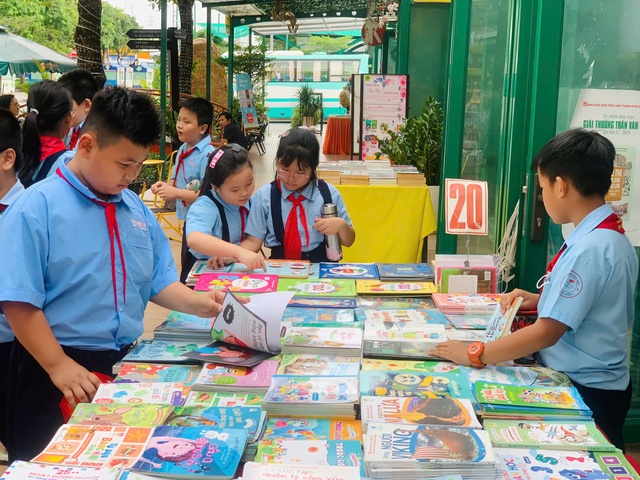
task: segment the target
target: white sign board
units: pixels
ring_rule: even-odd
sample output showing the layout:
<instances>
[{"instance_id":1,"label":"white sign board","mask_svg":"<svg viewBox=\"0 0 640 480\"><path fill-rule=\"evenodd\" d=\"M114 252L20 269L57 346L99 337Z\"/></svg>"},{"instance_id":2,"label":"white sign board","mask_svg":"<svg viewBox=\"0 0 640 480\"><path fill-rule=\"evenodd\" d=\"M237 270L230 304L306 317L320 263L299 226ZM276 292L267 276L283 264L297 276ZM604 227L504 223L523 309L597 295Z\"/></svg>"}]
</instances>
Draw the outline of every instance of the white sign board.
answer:
<instances>
[{"instance_id":1,"label":"white sign board","mask_svg":"<svg viewBox=\"0 0 640 480\"><path fill-rule=\"evenodd\" d=\"M446 179L445 184L446 194L445 199L446 233L451 234L461 234L484 235L488 234L488 187L487 182L461 179Z\"/></svg>"}]
</instances>

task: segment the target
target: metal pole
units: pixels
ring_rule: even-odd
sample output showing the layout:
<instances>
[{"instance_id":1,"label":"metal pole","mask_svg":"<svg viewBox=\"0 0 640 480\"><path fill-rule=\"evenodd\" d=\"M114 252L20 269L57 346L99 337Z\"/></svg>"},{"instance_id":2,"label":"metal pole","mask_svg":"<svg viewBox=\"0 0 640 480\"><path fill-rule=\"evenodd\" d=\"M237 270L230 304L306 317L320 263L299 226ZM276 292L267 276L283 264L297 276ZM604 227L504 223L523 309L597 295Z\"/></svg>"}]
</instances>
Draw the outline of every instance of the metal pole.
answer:
<instances>
[{"instance_id":1,"label":"metal pole","mask_svg":"<svg viewBox=\"0 0 640 480\"><path fill-rule=\"evenodd\" d=\"M209 102L211 99L211 69L212 65L211 48L212 44L211 37L212 32L211 25L211 8L207 5L206 46L206 98Z\"/></svg>"},{"instance_id":2,"label":"metal pole","mask_svg":"<svg viewBox=\"0 0 640 480\"><path fill-rule=\"evenodd\" d=\"M228 43L228 107L230 112L232 110L233 100L233 70L234 42L235 22L233 16L230 19L230 27Z\"/></svg>"},{"instance_id":3,"label":"metal pole","mask_svg":"<svg viewBox=\"0 0 640 480\"><path fill-rule=\"evenodd\" d=\"M160 141L160 158L164 159L166 156L166 144L165 140L166 134L166 105L167 83L167 0L160 0L161 18L161 37L160 60L160 71L161 75L160 80L160 109L162 117L162 129Z\"/></svg>"}]
</instances>

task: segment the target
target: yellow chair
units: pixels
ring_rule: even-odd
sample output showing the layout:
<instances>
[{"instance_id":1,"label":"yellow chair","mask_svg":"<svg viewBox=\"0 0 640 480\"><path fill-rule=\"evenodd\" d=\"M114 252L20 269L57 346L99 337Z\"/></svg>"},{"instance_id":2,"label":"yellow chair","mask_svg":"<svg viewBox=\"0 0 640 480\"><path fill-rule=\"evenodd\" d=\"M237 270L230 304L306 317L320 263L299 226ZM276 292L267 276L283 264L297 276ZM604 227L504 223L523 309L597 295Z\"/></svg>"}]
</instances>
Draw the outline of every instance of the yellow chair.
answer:
<instances>
[{"instance_id":1,"label":"yellow chair","mask_svg":"<svg viewBox=\"0 0 640 480\"><path fill-rule=\"evenodd\" d=\"M158 221L170 240L182 242L182 221L175 216L175 208L171 208L166 203L164 199L155 193L152 201L147 200L151 211L154 213ZM163 166L165 162L161 160L153 160L149 159L144 162L145 165L155 165L158 169L158 178L168 183L171 183L171 176L177 151L173 150L170 155L166 176L163 180L162 173Z\"/></svg>"}]
</instances>

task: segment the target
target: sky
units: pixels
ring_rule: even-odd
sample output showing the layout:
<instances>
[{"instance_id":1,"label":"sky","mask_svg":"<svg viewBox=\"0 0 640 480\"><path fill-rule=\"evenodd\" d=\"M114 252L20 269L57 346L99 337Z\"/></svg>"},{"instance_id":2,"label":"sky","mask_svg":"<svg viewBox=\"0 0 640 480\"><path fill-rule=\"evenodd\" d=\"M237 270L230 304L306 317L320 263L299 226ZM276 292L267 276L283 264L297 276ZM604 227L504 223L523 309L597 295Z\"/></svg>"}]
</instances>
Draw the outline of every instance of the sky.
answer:
<instances>
[{"instance_id":1,"label":"sky","mask_svg":"<svg viewBox=\"0 0 640 480\"><path fill-rule=\"evenodd\" d=\"M108 3L123 10L128 14L136 18L137 22L145 29L160 28L161 18L159 10L155 9L149 1L145 0L104 0ZM206 23L206 10L199 1L195 1L195 22L202 23ZM168 6L168 27L176 26L178 16L177 7L169 1ZM218 16L220 17L219 22L224 22L224 17L213 10L212 15L212 23L218 23Z\"/></svg>"}]
</instances>

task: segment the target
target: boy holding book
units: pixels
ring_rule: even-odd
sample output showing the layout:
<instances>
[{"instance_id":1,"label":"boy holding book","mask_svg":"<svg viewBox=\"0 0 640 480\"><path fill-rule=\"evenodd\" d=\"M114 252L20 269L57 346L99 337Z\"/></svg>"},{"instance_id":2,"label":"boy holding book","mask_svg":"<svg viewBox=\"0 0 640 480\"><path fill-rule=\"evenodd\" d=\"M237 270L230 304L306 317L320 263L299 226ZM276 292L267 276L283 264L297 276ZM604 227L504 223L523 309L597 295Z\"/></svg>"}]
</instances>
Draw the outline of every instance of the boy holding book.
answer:
<instances>
[{"instance_id":1,"label":"boy holding book","mask_svg":"<svg viewBox=\"0 0 640 480\"><path fill-rule=\"evenodd\" d=\"M524 298L521 309L538 309L538 320L532 325L490 343L475 342L469 346L457 341L447 341L439 345L429 353L462 364L480 367L518 358L538 352L539 359L547 366L568 375L591 410L596 423L615 446L624 448L622 429L630 404L632 389L629 371L629 333L634 317L634 290L638 274L638 260L633 247L624 233L621 220L604 200L611 184L615 150L610 141L596 132L576 129L559 134L545 145L534 160L531 168L538 173L545 208L553 221L559 224L573 223L575 228L548 267L540 293L532 293L517 289L500 298L503 313L518 295Z\"/></svg>"},{"instance_id":2,"label":"boy holding book","mask_svg":"<svg viewBox=\"0 0 640 480\"><path fill-rule=\"evenodd\" d=\"M19 197L2 219L0 226L0 247L4 253L0 266L0 304L15 335L9 366L8 431L8 448L11 459L28 460L41 451L63 421L59 406L63 397L71 404L90 401L101 382L93 372L111 374L113 364L121 360L143 331L142 319L148 300L164 307L205 317L215 316L221 308L222 295L211 294L199 295L179 283L168 240L153 215L136 194L126 188L136 178L152 144L157 141L161 130L159 117L151 99L143 94L115 86L97 94L78 141L78 150L72 159L58 168L56 174L42 181Z\"/></svg>"}]
</instances>

